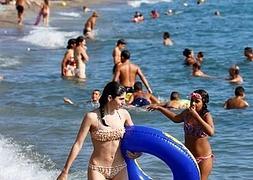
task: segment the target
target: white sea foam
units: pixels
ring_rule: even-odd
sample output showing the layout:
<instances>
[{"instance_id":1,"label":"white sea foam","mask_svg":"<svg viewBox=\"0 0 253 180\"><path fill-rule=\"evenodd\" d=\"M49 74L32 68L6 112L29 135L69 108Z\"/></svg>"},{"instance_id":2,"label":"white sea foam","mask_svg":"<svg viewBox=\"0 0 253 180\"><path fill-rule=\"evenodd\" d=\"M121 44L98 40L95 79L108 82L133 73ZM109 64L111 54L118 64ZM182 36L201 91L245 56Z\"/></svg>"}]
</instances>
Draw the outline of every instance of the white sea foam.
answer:
<instances>
[{"instance_id":1,"label":"white sea foam","mask_svg":"<svg viewBox=\"0 0 253 180\"><path fill-rule=\"evenodd\" d=\"M72 12L58 12L58 14L62 16L73 17L81 17L80 13Z\"/></svg>"},{"instance_id":2,"label":"white sea foam","mask_svg":"<svg viewBox=\"0 0 253 180\"><path fill-rule=\"evenodd\" d=\"M0 55L0 67L8 67L15 66L19 64L20 64L20 62L18 58L14 57L1 57Z\"/></svg>"},{"instance_id":3,"label":"white sea foam","mask_svg":"<svg viewBox=\"0 0 253 180\"><path fill-rule=\"evenodd\" d=\"M54 179L57 175L57 171L53 170L49 171L42 168L43 167L43 163L36 162L26 157L27 156L24 152L23 148L15 143L10 139L3 138L0 134L0 179L3 180L43 180L49 180ZM31 150L33 146L28 146L26 148L25 146L26 150L27 151ZM42 159L38 154L34 155L37 156L43 161L43 157Z\"/></svg>"},{"instance_id":4,"label":"white sea foam","mask_svg":"<svg viewBox=\"0 0 253 180\"><path fill-rule=\"evenodd\" d=\"M58 48L65 47L67 39L71 38L76 37L81 33L77 32L66 32L58 31L57 29L46 27L36 27L36 28L30 31L28 35L19 40L22 41L28 42L35 45L47 48Z\"/></svg>"},{"instance_id":5,"label":"white sea foam","mask_svg":"<svg viewBox=\"0 0 253 180\"><path fill-rule=\"evenodd\" d=\"M136 1L129 1L127 2L129 6L131 6L135 8L137 8L141 6L141 4L154 4L162 2L172 2L172 0L138 0Z\"/></svg>"}]
</instances>

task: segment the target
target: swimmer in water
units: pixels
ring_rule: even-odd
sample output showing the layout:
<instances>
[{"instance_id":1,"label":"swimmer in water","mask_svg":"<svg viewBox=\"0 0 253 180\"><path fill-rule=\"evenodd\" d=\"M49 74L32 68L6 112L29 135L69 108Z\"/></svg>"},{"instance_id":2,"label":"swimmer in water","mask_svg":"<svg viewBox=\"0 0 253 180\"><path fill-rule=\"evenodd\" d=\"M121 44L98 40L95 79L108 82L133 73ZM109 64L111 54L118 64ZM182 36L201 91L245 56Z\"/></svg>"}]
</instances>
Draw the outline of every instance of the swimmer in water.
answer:
<instances>
[{"instance_id":1,"label":"swimmer in water","mask_svg":"<svg viewBox=\"0 0 253 180\"><path fill-rule=\"evenodd\" d=\"M247 101L245 99L245 91L243 87L242 86L238 86L237 88L236 86L235 93L234 91L235 96L230 98L225 102L224 107L226 109L243 109L249 107L249 105Z\"/></svg>"},{"instance_id":2,"label":"swimmer in water","mask_svg":"<svg viewBox=\"0 0 253 180\"><path fill-rule=\"evenodd\" d=\"M140 107L145 106L151 104L157 104L161 102L155 97L155 96L150 93L146 92L143 91L143 87L141 82L137 81L134 85L134 91L131 96L128 102L129 105L134 105L132 106Z\"/></svg>"}]
</instances>

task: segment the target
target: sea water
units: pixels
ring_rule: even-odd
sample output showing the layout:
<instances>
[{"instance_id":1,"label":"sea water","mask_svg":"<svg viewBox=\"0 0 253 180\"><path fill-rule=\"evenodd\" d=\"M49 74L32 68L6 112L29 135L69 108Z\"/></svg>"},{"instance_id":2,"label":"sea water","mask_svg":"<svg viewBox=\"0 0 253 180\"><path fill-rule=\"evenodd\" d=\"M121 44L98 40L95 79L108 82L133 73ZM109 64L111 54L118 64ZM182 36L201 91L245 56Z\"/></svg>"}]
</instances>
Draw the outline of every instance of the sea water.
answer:
<instances>
[{"instance_id":1,"label":"sea water","mask_svg":"<svg viewBox=\"0 0 253 180\"><path fill-rule=\"evenodd\" d=\"M137 1L119 1L115 4L97 5L90 8L99 13L96 29L96 40L87 42L90 60L87 66L87 82L79 82L75 80L68 80L60 78L60 66L68 39L81 35L84 23L91 13L83 14L82 8L63 9L56 11L52 10L49 27L32 27L35 18L25 18L25 27L10 29L6 28L0 30L0 74L5 77L0 83L0 180L36 180L55 179L64 165L69 151L74 140L84 114L92 109L91 105L86 103L89 99L93 89L103 89L104 85L112 79L112 72L113 62L111 54L116 42L120 38L126 39L128 48L131 52L131 58L133 62L139 65L150 83L155 95L163 101L167 100L172 91L179 91L182 98L186 99L193 90L200 88L207 90L210 96L208 107L214 119L215 127L215 135L209 139L215 155L213 171L209 179L216 180L227 180L236 179L251 180L253 173L253 123L252 119L253 89L252 85L253 71L253 63L246 61L243 55L243 49L247 46L253 46L252 34L253 22L253 2L249 0L210 0L198 6L195 1L179 0L141 0ZM138 109L131 109L130 113L135 124L157 128L172 135L183 142L183 126L170 121L159 112L149 112ZM236 85L230 84L224 80L228 75L228 68L233 64L237 64L244 79L243 87L245 88L247 100L251 106L244 110L223 110L224 100L234 95ZM183 65L184 58L182 54L183 48L192 48L194 52L203 51L205 56L202 70L214 78L207 79L192 77L190 68ZM172 174L165 164L153 156L144 154L139 161L145 172L155 179L172 179ZM92 147L90 138L87 137L83 148L73 165L70 172L70 179L86 179L87 167ZM170 32L174 45L169 47L162 44L162 34L166 31ZM130 21L135 11L141 11L145 18L144 22L136 24ZM149 14L152 9L158 10L161 16L157 19L150 19ZM63 104L63 97L70 98L76 105ZM176 13L170 17L164 14L169 9ZM216 10L221 11L221 16L213 16Z\"/></svg>"}]
</instances>

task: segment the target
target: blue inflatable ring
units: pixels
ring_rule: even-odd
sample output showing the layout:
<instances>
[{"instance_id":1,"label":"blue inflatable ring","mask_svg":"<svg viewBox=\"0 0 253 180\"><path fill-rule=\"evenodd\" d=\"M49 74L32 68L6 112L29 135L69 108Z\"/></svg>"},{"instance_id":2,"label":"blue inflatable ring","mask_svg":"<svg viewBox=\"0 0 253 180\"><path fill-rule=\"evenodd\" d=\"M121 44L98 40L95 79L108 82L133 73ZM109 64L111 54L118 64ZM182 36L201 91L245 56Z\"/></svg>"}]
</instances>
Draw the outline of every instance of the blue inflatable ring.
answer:
<instances>
[{"instance_id":1,"label":"blue inflatable ring","mask_svg":"<svg viewBox=\"0 0 253 180\"><path fill-rule=\"evenodd\" d=\"M197 162L196 163L195 159L186 147L180 142L176 139L170 135L155 129L142 126L131 126L126 128L126 132L122 140L121 147L122 152L124 157L127 164L128 175L130 180L150 180L151 178L143 172L136 161L127 157L126 153L127 151L136 152L142 152L150 154L155 156L164 161L168 165L172 172L174 180L200 180L200 174Z\"/></svg>"}]
</instances>

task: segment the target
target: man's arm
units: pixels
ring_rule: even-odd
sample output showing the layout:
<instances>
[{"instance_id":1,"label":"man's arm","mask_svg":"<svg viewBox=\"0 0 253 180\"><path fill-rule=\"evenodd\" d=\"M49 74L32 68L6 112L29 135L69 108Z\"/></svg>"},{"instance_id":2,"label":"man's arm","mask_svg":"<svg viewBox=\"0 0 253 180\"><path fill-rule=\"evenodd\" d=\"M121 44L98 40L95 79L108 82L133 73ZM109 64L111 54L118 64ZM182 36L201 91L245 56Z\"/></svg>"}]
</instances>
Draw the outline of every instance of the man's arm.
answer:
<instances>
[{"instance_id":1,"label":"man's arm","mask_svg":"<svg viewBox=\"0 0 253 180\"><path fill-rule=\"evenodd\" d=\"M139 67L138 66L137 73L145 86L147 88L148 92L152 94L153 93L151 89L147 80Z\"/></svg>"}]
</instances>

